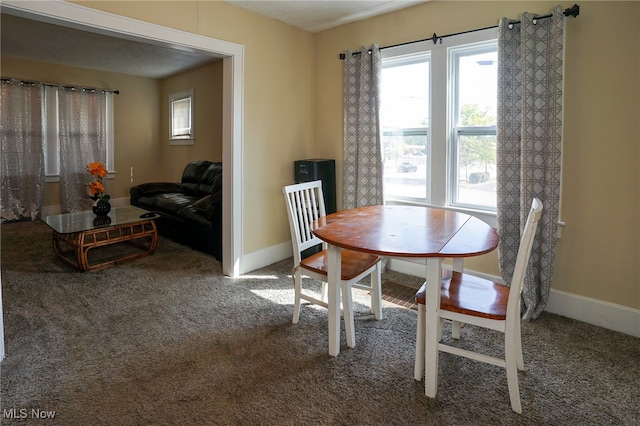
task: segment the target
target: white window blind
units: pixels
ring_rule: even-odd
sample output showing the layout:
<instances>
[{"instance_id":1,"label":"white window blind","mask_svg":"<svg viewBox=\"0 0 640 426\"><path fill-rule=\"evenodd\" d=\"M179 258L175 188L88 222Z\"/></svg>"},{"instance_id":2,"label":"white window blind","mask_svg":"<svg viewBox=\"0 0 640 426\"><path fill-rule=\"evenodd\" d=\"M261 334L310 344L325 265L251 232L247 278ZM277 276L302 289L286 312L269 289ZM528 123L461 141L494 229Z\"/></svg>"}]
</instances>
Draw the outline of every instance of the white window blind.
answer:
<instances>
[{"instance_id":1,"label":"white window blind","mask_svg":"<svg viewBox=\"0 0 640 426\"><path fill-rule=\"evenodd\" d=\"M194 104L193 95L193 89L171 94L169 98L170 126L170 140L172 144L187 144L193 143L194 136L193 115Z\"/></svg>"}]
</instances>

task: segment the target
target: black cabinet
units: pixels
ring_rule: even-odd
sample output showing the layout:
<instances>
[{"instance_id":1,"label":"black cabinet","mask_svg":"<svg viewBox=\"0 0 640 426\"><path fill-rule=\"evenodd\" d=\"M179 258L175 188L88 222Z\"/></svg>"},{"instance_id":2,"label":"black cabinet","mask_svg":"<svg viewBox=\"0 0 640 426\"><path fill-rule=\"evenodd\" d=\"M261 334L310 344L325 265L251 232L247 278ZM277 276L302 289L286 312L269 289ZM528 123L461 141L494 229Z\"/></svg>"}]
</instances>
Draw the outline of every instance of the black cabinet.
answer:
<instances>
[{"instance_id":1,"label":"black cabinet","mask_svg":"<svg viewBox=\"0 0 640 426\"><path fill-rule=\"evenodd\" d=\"M321 180L326 212L328 214L336 212L336 188L335 165L335 160L327 159L307 159L294 162L295 183L302 183ZM303 259L313 254L317 253L322 249L320 245L304 250L301 255Z\"/></svg>"},{"instance_id":2,"label":"black cabinet","mask_svg":"<svg viewBox=\"0 0 640 426\"><path fill-rule=\"evenodd\" d=\"M304 160L298 160L294 162L295 183L301 183L308 182L317 180L321 180L326 212L328 214L336 212L336 187L335 164L335 160L329 159L306 159Z\"/></svg>"}]
</instances>

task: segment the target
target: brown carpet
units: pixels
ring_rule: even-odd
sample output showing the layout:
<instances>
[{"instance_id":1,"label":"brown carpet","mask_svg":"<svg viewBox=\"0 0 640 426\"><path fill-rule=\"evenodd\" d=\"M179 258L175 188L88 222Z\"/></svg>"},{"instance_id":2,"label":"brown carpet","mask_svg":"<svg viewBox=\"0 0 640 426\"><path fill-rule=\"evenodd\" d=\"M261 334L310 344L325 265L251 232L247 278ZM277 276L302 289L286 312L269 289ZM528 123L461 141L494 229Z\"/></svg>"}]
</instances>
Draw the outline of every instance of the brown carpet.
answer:
<instances>
[{"instance_id":1,"label":"brown carpet","mask_svg":"<svg viewBox=\"0 0 640 426\"><path fill-rule=\"evenodd\" d=\"M293 295L290 258L234 279L220 275L220 265L211 257L161 238L155 255L100 271L80 274L56 258L52 250L50 229L41 222L2 224L1 269L7 359L0 364L0 424L9 425L360 425L639 425L640 421L640 339L550 314L522 325L525 371L519 375L523 415L511 411L504 369L444 353L440 354L438 394L435 399L424 397L424 384L413 379L416 321L416 312L383 301L383 319L377 322L370 312L367 293L354 291L356 348L348 348L342 330L340 355L336 357L327 356L327 318L326 309L304 305L298 325L291 324ZM476 350L479 341L489 354L501 355L501 335L467 325L458 346ZM387 271L382 280L412 286L423 281ZM38 413L54 414L53 420L37 418ZM446 325L444 340L451 342Z\"/></svg>"}]
</instances>

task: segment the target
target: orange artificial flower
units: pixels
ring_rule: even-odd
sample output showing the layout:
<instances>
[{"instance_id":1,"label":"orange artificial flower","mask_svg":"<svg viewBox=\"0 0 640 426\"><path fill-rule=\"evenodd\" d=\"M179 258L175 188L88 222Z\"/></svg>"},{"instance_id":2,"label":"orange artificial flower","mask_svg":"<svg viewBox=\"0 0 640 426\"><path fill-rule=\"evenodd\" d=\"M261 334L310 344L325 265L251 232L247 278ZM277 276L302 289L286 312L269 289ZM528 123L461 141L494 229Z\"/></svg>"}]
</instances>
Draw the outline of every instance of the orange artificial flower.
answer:
<instances>
[{"instance_id":1,"label":"orange artificial flower","mask_svg":"<svg viewBox=\"0 0 640 426\"><path fill-rule=\"evenodd\" d=\"M86 166L86 170L93 176L95 176L94 180L88 183L88 191L90 198L95 201L94 206L103 206L109 203L110 195L104 194L105 188L101 180L109 173L102 163L98 162L91 162Z\"/></svg>"},{"instance_id":2,"label":"orange artificial flower","mask_svg":"<svg viewBox=\"0 0 640 426\"><path fill-rule=\"evenodd\" d=\"M98 181L94 181L89 183L89 193L91 197L98 195L98 196L102 194L103 193L105 189L102 183Z\"/></svg>"},{"instance_id":3,"label":"orange artificial flower","mask_svg":"<svg viewBox=\"0 0 640 426\"><path fill-rule=\"evenodd\" d=\"M88 172L92 175L102 178L106 176L108 172L107 170L102 163L98 162L93 162L88 164L86 168Z\"/></svg>"}]
</instances>

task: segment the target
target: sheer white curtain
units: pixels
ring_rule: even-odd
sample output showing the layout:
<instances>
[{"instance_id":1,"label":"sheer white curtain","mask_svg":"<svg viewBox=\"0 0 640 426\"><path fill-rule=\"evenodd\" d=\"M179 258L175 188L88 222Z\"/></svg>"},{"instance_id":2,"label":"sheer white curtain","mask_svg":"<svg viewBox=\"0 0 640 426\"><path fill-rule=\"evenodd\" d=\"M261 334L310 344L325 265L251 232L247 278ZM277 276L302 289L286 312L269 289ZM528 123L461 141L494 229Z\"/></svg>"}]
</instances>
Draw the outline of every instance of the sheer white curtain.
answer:
<instances>
[{"instance_id":1,"label":"sheer white curtain","mask_svg":"<svg viewBox=\"0 0 640 426\"><path fill-rule=\"evenodd\" d=\"M536 318L544 309L548 301L554 262L560 197L563 78L563 34L565 18L560 5L553 10L551 18L537 19L534 14L523 13L519 24L511 24L514 20L502 18L499 25L498 117L497 126L497 185L498 201L497 214L500 237L499 258L502 276L507 283L511 281L522 230L533 198L537 197L542 200L544 208L533 249L523 292L524 319Z\"/></svg>"},{"instance_id":2,"label":"sheer white curtain","mask_svg":"<svg viewBox=\"0 0 640 426\"><path fill-rule=\"evenodd\" d=\"M87 163L98 161L106 164L107 141L106 98L112 94L99 90L58 87L58 96L60 167L59 181L61 210L67 212L90 210L93 202L88 195L88 184L92 177L86 170Z\"/></svg>"},{"instance_id":3,"label":"sheer white curtain","mask_svg":"<svg viewBox=\"0 0 640 426\"><path fill-rule=\"evenodd\" d=\"M1 126L1 171L0 206L2 220L36 219L40 217L44 184L43 120L42 101L42 85L13 80L3 80L1 86L0 108Z\"/></svg>"},{"instance_id":4,"label":"sheer white curtain","mask_svg":"<svg viewBox=\"0 0 640 426\"><path fill-rule=\"evenodd\" d=\"M382 204L384 200L383 193L383 170L379 113L380 101L381 58L379 48L375 46L366 47L358 52L349 51L345 52L344 111L344 180L343 209L366 206Z\"/></svg>"}]
</instances>

